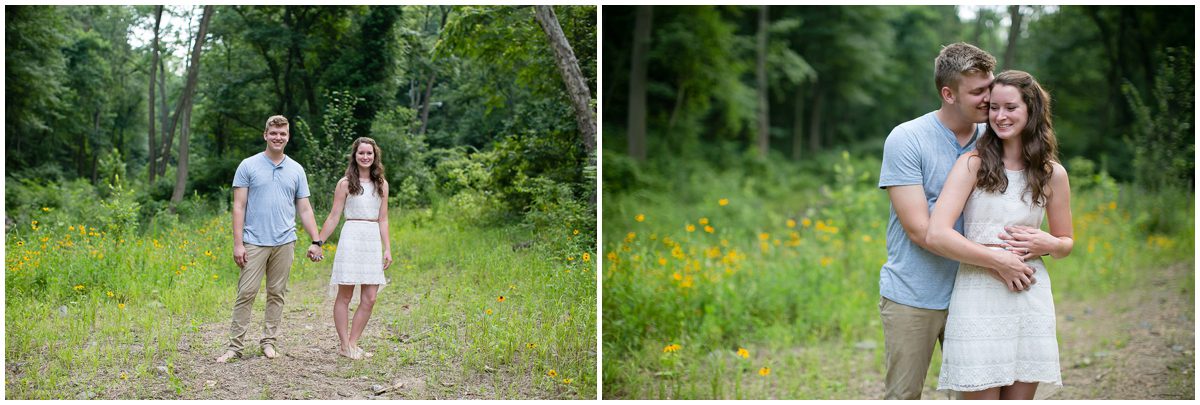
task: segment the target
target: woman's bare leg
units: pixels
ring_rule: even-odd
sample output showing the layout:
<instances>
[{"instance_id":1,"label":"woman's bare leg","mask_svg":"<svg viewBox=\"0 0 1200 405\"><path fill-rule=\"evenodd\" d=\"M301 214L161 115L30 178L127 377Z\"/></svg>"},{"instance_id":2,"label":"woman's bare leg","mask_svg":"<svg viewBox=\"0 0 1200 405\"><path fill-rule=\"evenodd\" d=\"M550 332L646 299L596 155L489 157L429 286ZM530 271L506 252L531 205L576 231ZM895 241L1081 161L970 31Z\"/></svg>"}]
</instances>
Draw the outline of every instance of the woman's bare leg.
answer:
<instances>
[{"instance_id":1,"label":"woman's bare leg","mask_svg":"<svg viewBox=\"0 0 1200 405\"><path fill-rule=\"evenodd\" d=\"M350 343L350 332L348 327L349 309L349 304L352 298L354 289L354 285L339 285L337 296L334 301L333 314L335 328L337 332L339 340L339 354L347 355L351 351L352 347Z\"/></svg>"},{"instance_id":2,"label":"woman's bare leg","mask_svg":"<svg viewBox=\"0 0 1200 405\"><path fill-rule=\"evenodd\" d=\"M379 285L361 285L359 305L355 312L349 338L349 344L354 348L358 347L357 342L363 331L370 317L376 297Z\"/></svg>"},{"instance_id":3,"label":"woman's bare leg","mask_svg":"<svg viewBox=\"0 0 1200 405\"><path fill-rule=\"evenodd\" d=\"M1000 393L1000 399L1005 400L1033 400L1039 384L1035 382L1031 383L1023 382L1015 382L1013 385L1002 387Z\"/></svg>"},{"instance_id":4,"label":"woman's bare leg","mask_svg":"<svg viewBox=\"0 0 1200 405\"><path fill-rule=\"evenodd\" d=\"M995 387L980 391L966 392L962 392L962 399L967 400L996 400L1000 398L1001 387Z\"/></svg>"}]
</instances>

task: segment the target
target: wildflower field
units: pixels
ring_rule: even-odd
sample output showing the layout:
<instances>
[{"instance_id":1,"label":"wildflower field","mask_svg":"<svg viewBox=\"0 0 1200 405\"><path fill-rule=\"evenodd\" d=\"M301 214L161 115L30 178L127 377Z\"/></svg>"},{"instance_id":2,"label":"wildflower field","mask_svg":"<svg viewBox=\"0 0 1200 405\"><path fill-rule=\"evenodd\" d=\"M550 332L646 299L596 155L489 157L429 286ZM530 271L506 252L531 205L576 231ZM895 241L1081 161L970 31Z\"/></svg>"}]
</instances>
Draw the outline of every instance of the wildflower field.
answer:
<instances>
[{"instance_id":1,"label":"wildflower field","mask_svg":"<svg viewBox=\"0 0 1200 405\"><path fill-rule=\"evenodd\" d=\"M199 394L186 377L197 373L187 365L207 364L224 350L225 340L199 341L199 350L181 350L203 329L216 329L220 338L226 335L239 270L232 261L230 215L219 208L190 220L156 219L138 231L117 231L49 206L31 210L30 221L9 228L5 243L5 399L195 399ZM391 219L394 264L387 272L391 282L381 293L363 343L376 357L356 363L322 351L315 356L337 364L347 380L360 375L383 378L401 370L427 378L436 389L410 395L452 397L488 395L493 398L595 398L596 298L595 258L582 247L593 246L593 232L580 223L542 232L517 225L463 225L444 210L394 210ZM315 299L312 324L330 323L329 308L322 301L332 260L313 264L304 258L305 243L298 243L285 312ZM249 335L248 356L261 356L256 343L261 325L264 292L260 290ZM284 323L280 334L283 353L308 351L309 342L287 341L302 326ZM485 387L432 383L439 380L493 381ZM265 387L247 398L282 398ZM290 355L269 362L305 368ZM329 342L337 341L333 328L315 332ZM327 244L327 258L336 253L336 243Z\"/></svg>"},{"instance_id":2,"label":"wildflower field","mask_svg":"<svg viewBox=\"0 0 1200 405\"><path fill-rule=\"evenodd\" d=\"M629 181L605 183L603 226L603 397L663 399L862 399L863 392L883 389L863 386L863 374L883 374L884 350L877 305L879 269L886 259L885 237L889 206L886 192L877 188L879 158L862 158L843 152L818 156L802 164L779 160L734 162L697 162L677 160L657 168L634 170L618 157L604 163ZM1073 254L1061 260L1046 259L1058 301L1096 299L1153 281L1162 267L1182 263L1194 267L1194 196L1187 192L1137 193L1094 170L1088 161L1070 161L1075 240ZM1194 274L1172 287L1193 297ZM936 377L940 360L936 354L929 374Z\"/></svg>"}]
</instances>

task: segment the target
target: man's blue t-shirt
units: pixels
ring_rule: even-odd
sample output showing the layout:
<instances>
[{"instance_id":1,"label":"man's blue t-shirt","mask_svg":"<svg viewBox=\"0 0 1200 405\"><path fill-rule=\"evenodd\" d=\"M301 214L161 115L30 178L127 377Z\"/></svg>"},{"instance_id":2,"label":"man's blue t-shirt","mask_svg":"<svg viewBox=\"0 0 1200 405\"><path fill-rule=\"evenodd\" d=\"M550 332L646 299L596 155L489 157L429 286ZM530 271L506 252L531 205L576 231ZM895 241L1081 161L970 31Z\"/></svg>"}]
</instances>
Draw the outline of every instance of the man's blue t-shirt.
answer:
<instances>
[{"instance_id":1,"label":"man's blue t-shirt","mask_svg":"<svg viewBox=\"0 0 1200 405\"><path fill-rule=\"evenodd\" d=\"M232 186L249 188L245 214L243 237L244 243L260 246L279 246L296 240L295 226L296 200L309 197L310 193L305 172L299 164L285 155L283 160L277 165L271 161L264 151L241 161L236 171Z\"/></svg>"},{"instance_id":2,"label":"man's blue t-shirt","mask_svg":"<svg viewBox=\"0 0 1200 405\"><path fill-rule=\"evenodd\" d=\"M938 120L935 111L894 127L885 142L879 188L922 184L930 213L933 208L952 168L958 157L974 149L975 142L987 126L978 123L976 132L966 146L960 146L955 135ZM947 308L959 264L955 261L931 253L910 240L899 219L894 208L890 206L886 240L888 257L880 272L880 295L892 301L913 307L938 310ZM961 234L963 226L961 217L956 221L955 228Z\"/></svg>"}]
</instances>

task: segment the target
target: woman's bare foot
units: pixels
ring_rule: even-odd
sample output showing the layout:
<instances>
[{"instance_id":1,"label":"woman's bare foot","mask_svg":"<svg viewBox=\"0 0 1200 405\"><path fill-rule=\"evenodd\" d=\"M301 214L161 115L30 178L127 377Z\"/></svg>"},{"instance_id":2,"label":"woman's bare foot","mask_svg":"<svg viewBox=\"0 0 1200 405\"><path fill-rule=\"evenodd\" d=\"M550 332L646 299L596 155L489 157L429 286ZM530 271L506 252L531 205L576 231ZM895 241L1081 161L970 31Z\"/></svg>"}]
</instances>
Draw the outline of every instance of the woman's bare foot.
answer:
<instances>
[{"instance_id":1,"label":"woman's bare foot","mask_svg":"<svg viewBox=\"0 0 1200 405\"><path fill-rule=\"evenodd\" d=\"M354 350L359 354L360 358L369 358L373 357L373 353L367 352L363 349L360 347L356 346L355 345Z\"/></svg>"},{"instance_id":2,"label":"woman's bare foot","mask_svg":"<svg viewBox=\"0 0 1200 405\"><path fill-rule=\"evenodd\" d=\"M339 346L337 353L342 356L349 358L353 360L358 360L362 358L359 352L353 348L348 348Z\"/></svg>"}]
</instances>

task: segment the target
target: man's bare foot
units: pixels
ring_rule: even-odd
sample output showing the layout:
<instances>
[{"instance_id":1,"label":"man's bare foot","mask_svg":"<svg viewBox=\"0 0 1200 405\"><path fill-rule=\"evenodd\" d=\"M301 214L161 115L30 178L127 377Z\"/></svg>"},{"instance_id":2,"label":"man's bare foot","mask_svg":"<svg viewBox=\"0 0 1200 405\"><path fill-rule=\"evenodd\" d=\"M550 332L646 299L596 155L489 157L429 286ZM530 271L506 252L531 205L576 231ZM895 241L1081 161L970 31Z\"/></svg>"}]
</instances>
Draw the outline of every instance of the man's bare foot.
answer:
<instances>
[{"instance_id":1,"label":"man's bare foot","mask_svg":"<svg viewBox=\"0 0 1200 405\"><path fill-rule=\"evenodd\" d=\"M215 360L218 363L225 363L229 362L232 358L239 357L238 353L232 350L227 350L226 352Z\"/></svg>"},{"instance_id":2,"label":"man's bare foot","mask_svg":"<svg viewBox=\"0 0 1200 405\"><path fill-rule=\"evenodd\" d=\"M373 353L367 352L363 349L361 347L355 346L354 349L358 354L360 358L369 358L373 357Z\"/></svg>"},{"instance_id":3,"label":"man's bare foot","mask_svg":"<svg viewBox=\"0 0 1200 405\"><path fill-rule=\"evenodd\" d=\"M269 344L263 346L264 356L269 359L273 359L278 357L278 354L273 345Z\"/></svg>"}]
</instances>

